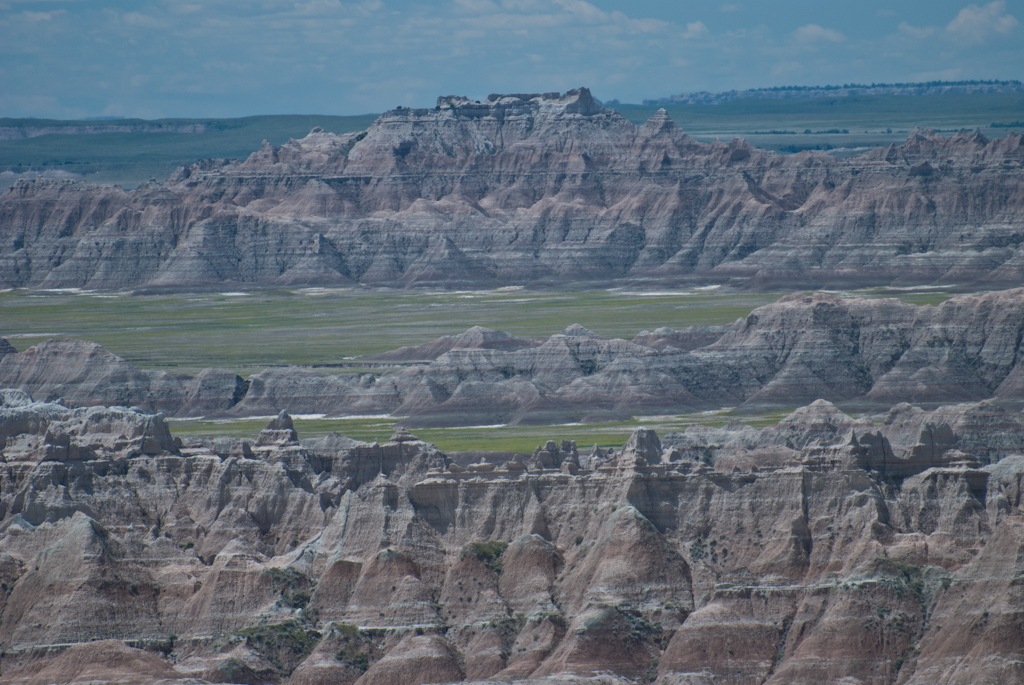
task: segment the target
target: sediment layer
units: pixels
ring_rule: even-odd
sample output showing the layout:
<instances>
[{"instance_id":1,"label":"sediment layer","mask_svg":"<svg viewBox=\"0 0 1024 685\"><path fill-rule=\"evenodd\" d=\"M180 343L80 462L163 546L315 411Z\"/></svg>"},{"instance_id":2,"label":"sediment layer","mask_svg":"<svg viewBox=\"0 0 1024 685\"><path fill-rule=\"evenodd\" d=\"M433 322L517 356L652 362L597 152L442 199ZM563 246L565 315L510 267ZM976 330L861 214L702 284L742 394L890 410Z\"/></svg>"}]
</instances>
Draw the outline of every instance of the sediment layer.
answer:
<instances>
[{"instance_id":1,"label":"sediment layer","mask_svg":"<svg viewBox=\"0 0 1024 685\"><path fill-rule=\"evenodd\" d=\"M1024 153L1019 134L989 141L978 132L943 137L932 131L913 131L906 142L841 160L821 151L784 155L754 148L745 141L698 143L661 111L640 127L598 104L583 87L567 93L493 95L484 104L453 96L440 98L435 109L400 109L385 113L365 132L337 135L317 129L278 148L266 143L245 160L206 160L178 170L163 184L147 184L134 191L69 182L21 182L0 196L0 287L121 289L147 287L192 288L230 283L258 286L348 284L454 287L629 279L644 283L724 283L751 288L834 287L937 283L1018 285L1024 275L1024 187L1020 182Z\"/></svg>"}]
</instances>

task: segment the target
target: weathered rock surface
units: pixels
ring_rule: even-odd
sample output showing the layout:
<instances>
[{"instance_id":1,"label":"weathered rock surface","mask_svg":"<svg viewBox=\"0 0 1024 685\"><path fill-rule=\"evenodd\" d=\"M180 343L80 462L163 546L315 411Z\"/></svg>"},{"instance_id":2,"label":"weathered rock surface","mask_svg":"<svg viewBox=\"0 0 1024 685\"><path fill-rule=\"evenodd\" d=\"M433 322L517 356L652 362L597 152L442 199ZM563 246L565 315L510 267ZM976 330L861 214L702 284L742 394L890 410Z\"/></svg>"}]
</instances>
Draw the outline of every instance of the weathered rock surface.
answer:
<instances>
[{"instance_id":1,"label":"weathered rock surface","mask_svg":"<svg viewBox=\"0 0 1024 685\"><path fill-rule=\"evenodd\" d=\"M460 468L406 431L384 445L357 443L338 436L300 443L286 413L275 418L248 450L221 455L193 441L179 448L157 417L132 410L36 403L20 391L4 391L0 419L5 438L0 459L0 649L5 682L166 682L425 683L429 682L624 683L1018 682L1024 635L1020 612L1024 424L991 404L958 405L926 411L905 404L873 417L854 419L822 400L761 431L736 424L663 437L641 429L615 455L572 460L574 443L550 441L543 450L561 463ZM41 434L88 440L92 454L85 460L20 448ZM153 440L131 443L147 429Z\"/></svg>"},{"instance_id":2,"label":"weathered rock surface","mask_svg":"<svg viewBox=\"0 0 1024 685\"><path fill-rule=\"evenodd\" d=\"M206 160L176 171L164 185L131 191L60 181L20 182L0 197L0 283L3 287L190 288L229 282L255 284L501 285L624 278L655 282L726 282L754 288L939 283L1019 284L1024 270L1024 189L1019 181L1024 155L1019 134L990 141L977 132L944 137L916 129L905 142L845 160L814 151L787 156L753 148L741 139L703 144L689 137L662 110L640 127L596 104L585 88L566 93L495 95L480 104L455 96L439 98L437 108L385 112L366 132L336 135L319 130L277 148L266 143L244 161Z\"/></svg>"},{"instance_id":3,"label":"weathered rock surface","mask_svg":"<svg viewBox=\"0 0 1024 685\"><path fill-rule=\"evenodd\" d=\"M200 681L184 677L167 662L151 652L131 648L118 640L101 640L94 642L76 644L60 654L50 658L43 658L4 675L0 682L12 685L48 685L59 683L70 685L77 684L107 683L122 685L198 685Z\"/></svg>"},{"instance_id":4,"label":"weathered rock surface","mask_svg":"<svg viewBox=\"0 0 1024 685\"><path fill-rule=\"evenodd\" d=\"M373 356L368 358L377 361L414 361L435 360L443 354L455 349L486 349L512 351L538 346L538 342L522 339L507 333L478 326L474 326L462 334L443 337L422 345L408 346Z\"/></svg>"},{"instance_id":5,"label":"weathered rock surface","mask_svg":"<svg viewBox=\"0 0 1024 685\"><path fill-rule=\"evenodd\" d=\"M179 416L269 416L284 410L300 414L401 416L409 427L512 423L561 423L738 407L749 412L771 407L791 408L821 399L859 410L882 410L904 401L932 407L985 400L1016 410L1024 399L1024 355L1020 349L1024 326L1024 289L955 297L938 306L915 306L892 299L842 298L822 293L789 295L728 326L664 330L640 334L632 341L604 338L576 324L542 341L528 341L480 328L379 357L427 360L373 373L333 375L313 368L272 367L247 378L209 368L194 377L139 369L95 344L70 340L49 341L20 352L0 355L0 385L22 388L38 401L61 398L66 405L123 404ZM987 451L995 448L999 433L997 415L983 412L954 419L974 423Z\"/></svg>"},{"instance_id":6,"label":"weathered rock surface","mask_svg":"<svg viewBox=\"0 0 1024 685\"><path fill-rule=\"evenodd\" d=\"M200 415L226 411L242 399L250 384L234 374L213 369L205 370L193 378L185 375L139 369L95 343L69 339L46 341L17 354L13 349L0 356L0 387L21 388L40 401L61 401L71 406L119 405L141 407L151 411L162 411L169 414Z\"/></svg>"}]
</instances>

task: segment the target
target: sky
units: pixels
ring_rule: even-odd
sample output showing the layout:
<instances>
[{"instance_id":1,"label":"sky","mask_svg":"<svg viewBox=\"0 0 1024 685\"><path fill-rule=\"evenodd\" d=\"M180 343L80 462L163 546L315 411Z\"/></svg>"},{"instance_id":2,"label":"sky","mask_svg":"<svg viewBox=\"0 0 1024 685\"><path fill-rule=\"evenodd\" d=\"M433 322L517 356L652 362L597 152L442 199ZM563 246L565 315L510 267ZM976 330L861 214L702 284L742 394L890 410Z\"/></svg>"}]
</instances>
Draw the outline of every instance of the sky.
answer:
<instances>
[{"instance_id":1,"label":"sky","mask_svg":"<svg viewBox=\"0 0 1024 685\"><path fill-rule=\"evenodd\" d=\"M588 86L598 99L633 102L685 92L796 85L986 79L1024 79L1024 0L966 3L962 0L861 0L841 3L805 0L730 0L721 3L680 0L264 0L0 0L0 117L231 117L261 114L357 114L379 112L399 106L432 107L438 95L459 94L480 100L492 92L544 92Z\"/></svg>"}]
</instances>

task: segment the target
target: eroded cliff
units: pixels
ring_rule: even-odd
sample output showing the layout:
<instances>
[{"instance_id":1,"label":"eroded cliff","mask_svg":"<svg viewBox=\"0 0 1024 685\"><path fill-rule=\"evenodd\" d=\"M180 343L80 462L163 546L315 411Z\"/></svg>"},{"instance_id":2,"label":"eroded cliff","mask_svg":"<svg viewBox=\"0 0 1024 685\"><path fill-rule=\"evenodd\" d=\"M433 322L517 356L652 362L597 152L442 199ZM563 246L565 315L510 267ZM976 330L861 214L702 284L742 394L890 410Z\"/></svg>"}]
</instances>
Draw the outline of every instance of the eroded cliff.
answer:
<instances>
[{"instance_id":1,"label":"eroded cliff","mask_svg":"<svg viewBox=\"0 0 1024 685\"><path fill-rule=\"evenodd\" d=\"M266 144L244 161L207 160L179 170L165 183L131 191L66 182L21 182L0 197L0 284L5 287L192 288L229 282L255 285L361 283L393 286L536 283L627 278L645 282L700 281L764 288L933 283L1021 283L1024 191L1020 178L1024 155L1019 134L990 141L975 131L944 138L931 131L914 131L904 144L841 160L817 151L787 156L756 149L741 139L703 144L686 135L662 110L641 127L596 104L585 88L566 93L494 95L481 104L456 96L439 98L437 108L385 112L366 132L336 135L318 129L279 148Z\"/></svg>"},{"instance_id":2,"label":"eroded cliff","mask_svg":"<svg viewBox=\"0 0 1024 685\"><path fill-rule=\"evenodd\" d=\"M0 568L3 611L0 635L5 682L39 682L50 673L103 679L102 663L138 665L135 682L169 682L190 677L216 682L373 683L496 681L623 683L1017 682L1023 642L1020 594L1024 423L991 405L955 405L927 413L904 404L883 415L854 419L821 400L760 431L736 424L664 437L639 429L622 449L581 451L570 441L550 442L526 460L460 466L402 430L384 445L355 443L337 437L302 444L284 413L253 442L237 440L218 454L198 441L175 441L160 417L118 408L73 408L32 402L23 392L4 391L0 419L4 440L0 497ZM64 659L59 653L69 645L104 639L126 642L144 653L108 641ZM1000 439L986 442L984 427L999 426Z\"/></svg>"}]
</instances>

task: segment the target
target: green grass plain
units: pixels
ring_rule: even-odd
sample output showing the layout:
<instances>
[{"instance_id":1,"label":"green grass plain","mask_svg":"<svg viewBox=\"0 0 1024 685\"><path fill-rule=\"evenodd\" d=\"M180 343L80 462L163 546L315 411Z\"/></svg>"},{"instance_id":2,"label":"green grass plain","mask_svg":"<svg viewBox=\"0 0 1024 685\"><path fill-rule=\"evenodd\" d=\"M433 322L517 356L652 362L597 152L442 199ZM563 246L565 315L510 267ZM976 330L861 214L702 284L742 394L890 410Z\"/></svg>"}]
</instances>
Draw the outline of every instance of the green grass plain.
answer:
<instances>
[{"instance_id":1,"label":"green grass plain","mask_svg":"<svg viewBox=\"0 0 1024 685\"><path fill-rule=\"evenodd\" d=\"M436 445L443 451L452 452L482 450L515 452L529 454L548 440L575 440L581 453L596 444L603 448L620 447L627 441L633 430L639 427L653 428L660 435L685 429L692 424L723 426L733 418L728 411L688 415L639 417L626 421L604 423L539 426L476 426L472 427L417 429L412 431L416 437ZM317 437L335 432L360 440L386 442L401 420L393 418L332 418L292 417L300 438ZM254 439L267 422L267 418L225 421L175 420L171 422L171 433L180 436L228 436ZM777 411L771 413L742 417L742 423L759 428L776 423L787 415L789 411Z\"/></svg>"},{"instance_id":2,"label":"green grass plain","mask_svg":"<svg viewBox=\"0 0 1024 685\"><path fill-rule=\"evenodd\" d=\"M727 324L747 315L752 309L776 300L781 294L716 294L712 291L645 292L621 290L509 290L434 292L414 292L356 288L315 289L152 295L101 292L67 293L12 291L0 293L0 333L20 349L52 337L72 337L94 341L140 367L194 373L206 367L229 368L245 376L269 365L354 365L349 371L365 369L359 358L461 332L475 325L503 330L525 338L547 337L576 322L606 337L632 338L643 329Z\"/></svg>"},{"instance_id":3,"label":"green grass plain","mask_svg":"<svg viewBox=\"0 0 1024 685\"><path fill-rule=\"evenodd\" d=\"M604 336L630 339L643 329L727 324L778 298L782 293L726 293L704 290L645 292L629 290L502 290L451 292L415 292L352 288L148 295L102 292L0 292L0 337L7 337L20 350L49 338L73 337L94 341L143 368L195 373L206 367L228 368L246 377L269 365L321 365L330 373L383 372L386 367L364 360L365 356L462 332L478 324L532 338L547 337L577 322ZM638 418L627 421L580 425L416 429L415 434L447 451L490 450L529 452L548 439L574 439L580 445L621 446L633 429L641 425L655 428L660 434L683 429L693 423L723 425L733 417L727 412ZM338 432L356 439L385 441L401 417L298 417L295 426L303 438ZM175 420L171 429L177 435L226 435L254 438L267 422L267 417L225 421ZM888 291L877 289L856 294L872 297L894 296L915 304L938 304L951 296L950 291ZM776 412L764 416L742 416L742 422L759 427L776 422L788 412Z\"/></svg>"}]
</instances>

